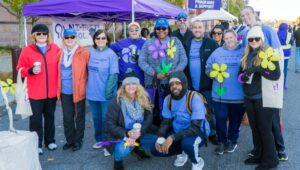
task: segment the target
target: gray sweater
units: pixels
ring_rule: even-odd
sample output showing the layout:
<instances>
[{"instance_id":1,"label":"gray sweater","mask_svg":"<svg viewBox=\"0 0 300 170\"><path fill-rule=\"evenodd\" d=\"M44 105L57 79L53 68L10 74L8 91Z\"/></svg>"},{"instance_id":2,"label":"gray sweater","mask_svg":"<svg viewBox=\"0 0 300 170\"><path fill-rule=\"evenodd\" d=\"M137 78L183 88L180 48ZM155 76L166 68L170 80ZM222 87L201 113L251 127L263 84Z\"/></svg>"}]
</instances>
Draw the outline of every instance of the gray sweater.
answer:
<instances>
[{"instance_id":1,"label":"gray sweater","mask_svg":"<svg viewBox=\"0 0 300 170\"><path fill-rule=\"evenodd\" d=\"M157 68L161 66L161 63L162 59L158 56L155 60L152 56L152 52L147 49L153 44L154 44L155 37L152 38L146 41L142 48L141 55L140 53L138 64L140 68L144 71L145 79L145 85L152 85L153 79L156 72L157 72ZM176 51L174 54L174 58L170 58L167 54L167 47L165 51L166 55L166 64L172 63L172 66L171 71L179 71L177 70L183 71L185 68L187 64L187 57L183 46L181 42L175 37L168 37L171 39L170 42L173 38L175 41L174 46L176 46Z\"/></svg>"}]
</instances>

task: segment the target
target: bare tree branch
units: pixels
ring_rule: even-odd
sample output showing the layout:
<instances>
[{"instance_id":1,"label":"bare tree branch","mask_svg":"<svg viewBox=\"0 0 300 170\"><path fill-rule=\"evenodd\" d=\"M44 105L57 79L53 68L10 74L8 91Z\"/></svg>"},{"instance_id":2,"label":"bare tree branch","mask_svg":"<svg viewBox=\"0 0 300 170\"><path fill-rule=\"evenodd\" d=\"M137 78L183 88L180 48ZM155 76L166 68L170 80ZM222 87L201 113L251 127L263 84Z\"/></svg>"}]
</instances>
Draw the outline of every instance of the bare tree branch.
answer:
<instances>
[{"instance_id":1,"label":"bare tree branch","mask_svg":"<svg viewBox=\"0 0 300 170\"><path fill-rule=\"evenodd\" d=\"M10 8L4 5L4 4L0 2L0 7L4 8L6 11L12 15L17 17L17 14L13 12L13 11L9 9Z\"/></svg>"}]
</instances>

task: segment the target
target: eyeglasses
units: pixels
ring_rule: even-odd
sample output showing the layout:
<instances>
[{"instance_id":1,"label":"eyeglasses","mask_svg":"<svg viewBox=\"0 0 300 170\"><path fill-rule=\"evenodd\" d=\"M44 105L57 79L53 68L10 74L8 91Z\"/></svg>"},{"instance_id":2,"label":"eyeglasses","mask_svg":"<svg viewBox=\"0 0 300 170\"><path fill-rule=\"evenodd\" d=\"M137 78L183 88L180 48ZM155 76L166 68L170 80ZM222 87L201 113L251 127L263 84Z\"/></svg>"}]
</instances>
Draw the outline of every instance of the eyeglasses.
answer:
<instances>
[{"instance_id":1,"label":"eyeglasses","mask_svg":"<svg viewBox=\"0 0 300 170\"><path fill-rule=\"evenodd\" d=\"M44 35L44 36L48 35L48 33L44 33L38 32L35 34L38 36Z\"/></svg>"},{"instance_id":2,"label":"eyeglasses","mask_svg":"<svg viewBox=\"0 0 300 170\"><path fill-rule=\"evenodd\" d=\"M212 35L222 35L224 33L222 32L212 32Z\"/></svg>"},{"instance_id":3,"label":"eyeglasses","mask_svg":"<svg viewBox=\"0 0 300 170\"><path fill-rule=\"evenodd\" d=\"M138 28L129 28L129 30L128 28L129 32L139 32L141 30Z\"/></svg>"},{"instance_id":4,"label":"eyeglasses","mask_svg":"<svg viewBox=\"0 0 300 170\"><path fill-rule=\"evenodd\" d=\"M75 39L75 36L67 36L69 37L64 37L64 39Z\"/></svg>"},{"instance_id":5,"label":"eyeglasses","mask_svg":"<svg viewBox=\"0 0 300 170\"><path fill-rule=\"evenodd\" d=\"M248 42L253 42L254 41L258 42L262 39L260 37L257 37L253 38L248 38Z\"/></svg>"},{"instance_id":6,"label":"eyeglasses","mask_svg":"<svg viewBox=\"0 0 300 170\"><path fill-rule=\"evenodd\" d=\"M108 38L104 37L97 37L94 39L99 40L106 40Z\"/></svg>"},{"instance_id":7,"label":"eyeglasses","mask_svg":"<svg viewBox=\"0 0 300 170\"><path fill-rule=\"evenodd\" d=\"M158 27L154 29L161 31L160 30L166 31L167 28L165 27Z\"/></svg>"}]
</instances>

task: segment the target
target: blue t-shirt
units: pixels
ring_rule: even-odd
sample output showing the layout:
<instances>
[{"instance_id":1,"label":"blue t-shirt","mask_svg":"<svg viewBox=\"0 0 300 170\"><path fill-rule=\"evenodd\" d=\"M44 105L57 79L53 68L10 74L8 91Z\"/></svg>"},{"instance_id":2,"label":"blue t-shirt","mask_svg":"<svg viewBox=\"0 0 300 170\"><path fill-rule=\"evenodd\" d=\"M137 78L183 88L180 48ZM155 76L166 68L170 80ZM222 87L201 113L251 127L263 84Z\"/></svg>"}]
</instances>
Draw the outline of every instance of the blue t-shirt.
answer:
<instances>
[{"instance_id":1,"label":"blue t-shirt","mask_svg":"<svg viewBox=\"0 0 300 170\"><path fill-rule=\"evenodd\" d=\"M225 49L225 47L220 47L214 51L208 59L207 61L206 68L212 68L213 63L217 63L220 67L221 64L226 64L228 68L224 71L228 73L229 73L229 78L224 78L224 82L220 84L216 79L213 79L212 96L212 98L217 100L218 101L243 101L244 97L242 86L242 85L238 80L238 75L240 67L240 62L243 54L244 48L243 49L240 45L235 49ZM221 89L225 89L225 92L223 94L219 93L218 95L217 91L223 90Z\"/></svg>"},{"instance_id":2,"label":"blue t-shirt","mask_svg":"<svg viewBox=\"0 0 300 170\"><path fill-rule=\"evenodd\" d=\"M40 49L44 56L46 54L47 50L47 45L43 46L39 46L37 45L39 49Z\"/></svg>"},{"instance_id":3,"label":"blue t-shirt","mask_svg":"<svg viewBox=\"0 0 300 170\"><path fill-rule=\"evenodd\" d=\"M126 39L121 40L111 45L111 49L116 52L116 53L119 57L119 73L118 80L121 82L124 78L124 73L125 75L127 69L130 68L136 72L141 83L142 84L144 84L144 73L140 68L138 65L137 58L136 60L132 60L132 55L133 49L136 49L136 55L139 56L140 54L140 52L145 42L145 40L141 38L134 40L130 38L126 38Z\"/></svg>"},{"instance_id":4,"label":"blue t-shirt","mask_svg":"<svg viewBox=\"0 0 300 170\"><path fill-rule=\"evenodd\" d=\"M138 123L142 124L143 120L144 122L144 117L143 113L137 113L140 115L138 119L136 120L133 119L129 114L129 113L124 114L123 112L124 118L125 127L128 131L129 130L133 129L133 125L134 123Z\"/></svg>"},{"instance_id":5,"label":"blue t-shirt","mask_svg":"<svg viewBox=\"0 0 300 170\"><path fill-rule=\"evenodd\" d=\"M102 51L98 49L90 48L90 57L88 65L88 77L86 93L86 97L88 100L97 101L107 101L105 97L105 90L107 81L110 74L112 74L119 73L118 62L118 58L116 54L109 48L107 48Z\"/></svg>"},{"instance_id":6,"label":"blue t-shirt","mask_svg":"<svg viewBox=\"0 0 300 170\"><path fill-rule=\"evenodd\" d=\"M199 90L200 86L201 74L201 66L200 53L200 49L202 45L202 41L197 41L194 39L193 39L191 44L189 60L189 68L192 81L192 85L195 90Z\"/></svg>"},{"instance_id":7,"label":"blue t-shirt","mask_svg":"<svg viewBox=\"0 0 300 170\"><path fill-rule=\"evenodd\" d=\"M193 97L192 102L192 113L188 113L186 106L186 95L179 100L173 100L172 98L172 106L171 111L169 110L168 105L168 97L169 96L165 97L163 107L162 114L162 118L173 119L172 125L175 133L178 133L183 130L189 128L192 120L198 120L205 119L206 109L203 102L199 95L195 94Z\"/></svg>"},{"instance_id":8,"label":"blue t-shirt","mask_svg":"<svg viewBox=\"0 0 300 170\"><path fill-rule=\"evenodd\" d=\"M61 77L62 92L63 94L67 94L69 95L73 94L73 87L72 70L72 65L68 66L70 67L65 67L62 61L61 66L61 73L60 71ZM63 62L63 59L62 60Z\"/></svg>"}]
</instances>

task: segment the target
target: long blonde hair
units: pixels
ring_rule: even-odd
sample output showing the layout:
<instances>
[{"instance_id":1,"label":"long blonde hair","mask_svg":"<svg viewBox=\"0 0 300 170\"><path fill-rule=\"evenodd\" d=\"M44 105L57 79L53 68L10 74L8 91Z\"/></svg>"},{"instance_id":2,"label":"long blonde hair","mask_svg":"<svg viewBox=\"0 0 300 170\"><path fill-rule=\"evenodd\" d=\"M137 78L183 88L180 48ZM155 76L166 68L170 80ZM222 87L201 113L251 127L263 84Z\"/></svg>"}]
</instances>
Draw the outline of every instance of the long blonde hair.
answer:
<instances>
[{"instance_id":1,"label":"long blonde hair","mask_svg":"<svg viewBox=\"0 0 300 170\"><path fill-rule=\"evenodd\" d=\"M147 92L145 90L143 86L139 85L137 85L137 88L135 94L135 100L146 110L147 110L151 111L152 109L152 108L149 96ZM125 85L123 85L118 89L117 94L117 102L119 102L120 98L124 98L129 99L126 94L125 87Z\"/></svg>"},{"instance_id":2,"label":"long blonde hair","mask_svg":"<svg viewBox=\"0 0 300 170\"><path fill-rule=\"evenodd\" d=\"M250 47L249 43L248 43L243 55L243 58L241 60L241 66L244 71L247 67L247 63L248 57L250 53L253 49ZM265 51L267 48L265 44L261 38L260 42L261 40L261 46L260 44L258 52L254 59L254 63L253 61L254 66L259 66L261 64L262 60L259 56L259 52L261 51Z\"/></svg>"}]
</instances>

